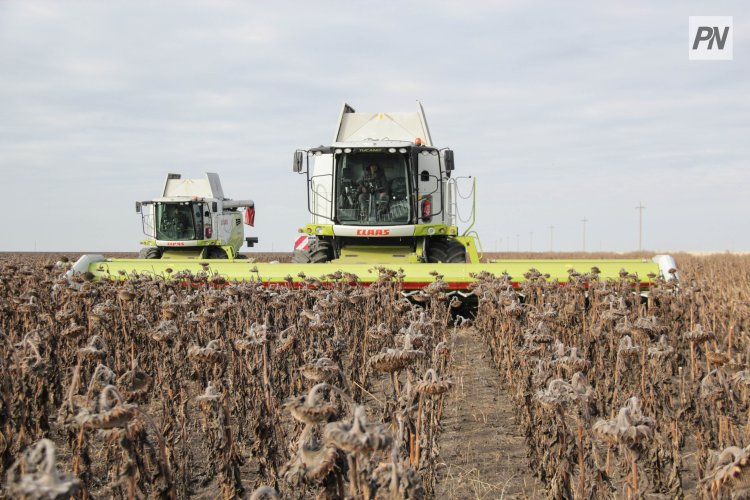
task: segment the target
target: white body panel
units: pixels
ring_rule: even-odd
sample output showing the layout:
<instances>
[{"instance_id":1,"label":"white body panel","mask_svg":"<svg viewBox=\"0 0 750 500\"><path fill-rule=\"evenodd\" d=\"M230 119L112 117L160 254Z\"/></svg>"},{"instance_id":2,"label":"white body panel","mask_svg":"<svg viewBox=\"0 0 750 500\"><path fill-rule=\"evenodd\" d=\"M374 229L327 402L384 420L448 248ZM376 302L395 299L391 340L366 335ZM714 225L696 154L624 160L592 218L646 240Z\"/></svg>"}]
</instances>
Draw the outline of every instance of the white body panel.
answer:
<instances>
[{"instance_id":1,"label":"white body panel","mask_svg":"<svg viewBox=\"0 0 750 500\"><path fill-rule=\"evenodd\" d=\"M410 237L414 235L414 226L409 225L387 226L364 226L334 225L333 228L334 235L339 236L375 237Z\"/></svg>"},{"instance_id":2,"label":"white body panel","mask_svg":"<svg viewBox=\"0 0 750 500\"><path fill-rule=\"evenodd\" d=\"M79 258L71 268L71 269L66 272L66 277L69 278L73 277L74 274L79 273L83 273L87 272L91 264L98 262L101 262L106 260L104 256L100 254L85 254Z\"/></svg>"},{"instance_id":3,"label":"white body panel","mask_svg":"<svg viewBox=\"0 0 750 500\"><path fill-rule=\"evenodd\" d=\"M676 262L671 255L660 254L653 257L652 261L658 264L662 275L667 281L674 280L679 280L679 276L677 272L673 274L668 273L671 270L676 270L677 268Z\"/></svg>"},{"instance_id":4,"label":"white body panel","mask_svg":"<svg viewBox=\"0 0 750 500\"><path fill-rule=\"evenodd\" d=\"M233 226L233 219L230 214L218 214L214 217L216 222L215 226L217 233L215 235L221 242L228 241L231 235L232 230Z\"/></svg>"},{"instance_id":5,"label":"white body panel","mask_svg":"<svg viewBox=\"0 0 750 500\"><path fill-rule=\"evenodd\" d=\"M349 104L344 104L336 134L334 138L334 143L341 142L358 142L370 140L379 140L406 141L412 144L418 137L424 146L432 146L432 142L427 124L421 104L418 102L418 111L411 113L357 113Z\"/></svg>"},{"instance_id":6,"label":"white body panel","mask_svg":"<svg viewBox=\"0 0 750 500\"><path fill-rule=\"evenodd\" d=\"M206 173L206 179L182 179L180 174L168 174L165 183L162 195L163 198L182 197L212 198L219 200L224 200L224 195L218 174L212 173Z\"/></svg>"}]
</instances>

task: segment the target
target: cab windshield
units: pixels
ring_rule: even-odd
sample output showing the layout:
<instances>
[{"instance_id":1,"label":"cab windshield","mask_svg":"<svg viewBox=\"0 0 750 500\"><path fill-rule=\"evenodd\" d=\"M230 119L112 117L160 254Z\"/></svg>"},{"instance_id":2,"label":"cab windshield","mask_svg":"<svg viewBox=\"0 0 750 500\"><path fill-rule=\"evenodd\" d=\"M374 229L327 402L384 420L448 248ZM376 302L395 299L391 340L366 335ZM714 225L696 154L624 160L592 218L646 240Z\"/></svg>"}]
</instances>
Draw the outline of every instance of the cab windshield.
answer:
<instances>
[{"instance_id":1,"label":"cab windshield","mask_svg":"<svg viewBox=\"0 0 750 500\"><path fill-rule=\"evenodd\" d=\"M160 240L175 241L189 241L202 239L202 218L201 205L198 203L183 202L179 203L156 203L156 239Z\"/></svg>"},{"instance_id":2,"label":"cab windshield","mask_svg":"<svg viewBox=\"0 0 750 500\"><path fill-rule=\"evenodd\" d=\"M335 217L338 224L355 225L374 225L407 224L411 219L411 207L409 200L408 158L406 154L391 153L385 154L361 153L355 152L337 155L336 166Z\"/></svg>"}]
</instances>

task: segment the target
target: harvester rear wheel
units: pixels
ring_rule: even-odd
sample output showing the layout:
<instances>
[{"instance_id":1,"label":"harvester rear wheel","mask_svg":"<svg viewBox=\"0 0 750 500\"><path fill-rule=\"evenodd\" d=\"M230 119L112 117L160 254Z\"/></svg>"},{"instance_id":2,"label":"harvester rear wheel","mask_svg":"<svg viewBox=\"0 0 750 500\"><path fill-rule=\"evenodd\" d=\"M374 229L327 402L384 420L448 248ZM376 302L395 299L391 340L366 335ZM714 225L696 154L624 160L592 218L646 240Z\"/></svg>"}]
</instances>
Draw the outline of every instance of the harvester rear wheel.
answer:
<instances>
[{"instance_id":1,"label":"harvester rear wheel","mask_svg":"<svg viewBox=\"0 0 750 500\"><path fill-rule=\"evenodd\" d=\"M432 263L466 263L466 248L460 243L452 239L440 238L431 238L428 243L427 248L427 262Z\"/></svg>"},{"instance_id":2,"label":"harvester rear wheel","mask_svg":"<svg viewBox=\"0 0 750 500\"><path fill-rule=\"evenodd\" d=\"M139 259L161 259L161 250L157 247L145 247L140 250L139 255Z\"/></svg>"},{"instance_id":3,"label":"harvester rear wheel","mask_svg":"<svg viewBox=\"0 0 750 500\"><path fill-rule=\"evenodd\" d=\"M331 242L324 240L317 240L310 244L309 250L295 250L292 257L292 263L323 263L332 260L333 256L333 248Z\"/></svg>"},{"instance_id":4,"label":"harvester rear wheel","mask_svg":"<svg viewBox=\"0 0 750 500\"><path fill-rule=\"evenodd\" d=\"M227 254L223 248L217 246L207 247L206 254L206 259L226 259L228 258Z\"/></svg>"}]
</instances>

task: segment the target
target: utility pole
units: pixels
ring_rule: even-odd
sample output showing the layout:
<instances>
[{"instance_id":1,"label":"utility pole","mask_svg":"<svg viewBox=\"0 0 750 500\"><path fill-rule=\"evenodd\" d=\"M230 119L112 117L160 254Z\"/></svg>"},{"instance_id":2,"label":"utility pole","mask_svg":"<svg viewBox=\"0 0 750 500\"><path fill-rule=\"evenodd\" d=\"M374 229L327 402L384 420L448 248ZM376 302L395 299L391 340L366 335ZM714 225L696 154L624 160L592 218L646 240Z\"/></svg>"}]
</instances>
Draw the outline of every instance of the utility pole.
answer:
<instances>
[{"instance_id":1,"label":"utility pole","mask_svg":"<svg viewBox=\"0 0 750 500\"><path fill-rule=\"evenodd\" d=\"M583 224L583 240L582 238L583 246L583 252L587 251L586 250L586 224L588 220L584 215L584 217L581 221Z\"/></svg>"},{"instance_id":2,"label":"utility pole","mask_svg":"<svg viewBox=\"0 0 750 500\"><path fill-rule=\"evenodd\" d=\"M553 252L554 245L553 244L553 238L554 226L552 225L549 226L550 232L550 252Z\"/></svg>"},{"instance_id":3,"label":"utility pole","mask_svg":"<svg viewBox=\"0 0 750 500\"><path fill-rule=\"evenodd\" d=\"M520 233L517 233L517 252L520 252Z\"/></svg>"},{"instance_id":4,"label":"utility pole","mask_svg":"<svg viewBox=\"0 0 750 500\"><path fill-rule=\"evenodd\" d=\"M530 251L533 252L533 231L529 233L530 235Z\"/></svg>"},{"instance_id":5,"label":"utility pole","mask_svg":"<svg viewBox=\"0 0 750 500\"><path fill-rule=\"evenodd\" d=\"M639 202L639 206L635 207L636 210L639 210L639 241L638 250L642 252L642 221L643 211L646 207L642 205L642 202Z\"/></svg>"}]
</instances>

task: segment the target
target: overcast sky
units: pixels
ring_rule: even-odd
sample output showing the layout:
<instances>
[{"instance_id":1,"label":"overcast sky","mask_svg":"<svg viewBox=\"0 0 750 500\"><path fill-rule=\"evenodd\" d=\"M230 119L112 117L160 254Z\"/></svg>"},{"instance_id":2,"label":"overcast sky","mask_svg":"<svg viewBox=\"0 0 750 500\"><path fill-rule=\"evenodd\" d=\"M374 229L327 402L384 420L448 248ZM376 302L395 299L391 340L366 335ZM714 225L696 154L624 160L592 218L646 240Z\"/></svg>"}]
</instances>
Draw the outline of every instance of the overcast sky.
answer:
<instances>
[{"instance_id":1,"label":"overcast sky","mask_svg":"<svg viewBox=\"0 0 750 500\"><path fill-rule=\"evenodd\" d=\"M746 2L528 2L410 2L56 1L0 0L0 195L7 209L0 251L136 251L143 236L133 201L159 196L167 171L201 178L206 171L219 172L227 197L256 200L258 250L290 251L298 227L308 222L304 177L291 173L293 150L330 143L343 101L360 111L413 111L416 99L423 102L435 145L454 148L458 175L478 177L477 229L487 250L550 250L550 226L554 226L554 250L581 250L585 216L587 249L627 251L638 247L638 203L645 205L643 239L647 250L750 251L750 5ZM734 61L688 61L689 15L729 15L734 17Z\"/></svg>"}]
</instances>

